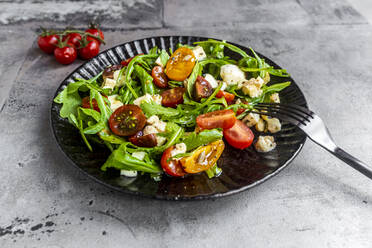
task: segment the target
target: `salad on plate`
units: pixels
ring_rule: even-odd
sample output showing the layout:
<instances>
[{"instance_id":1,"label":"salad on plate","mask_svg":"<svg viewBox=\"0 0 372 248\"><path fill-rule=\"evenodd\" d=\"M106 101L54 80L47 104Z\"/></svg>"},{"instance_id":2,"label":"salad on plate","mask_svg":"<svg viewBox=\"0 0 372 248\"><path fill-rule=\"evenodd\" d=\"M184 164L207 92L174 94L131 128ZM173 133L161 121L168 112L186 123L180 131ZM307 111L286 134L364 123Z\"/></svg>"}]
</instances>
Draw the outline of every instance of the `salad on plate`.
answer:
<instances>
[{"instance_id":1,"label":"salad on plate","mask_svg":"<svg viewBox=\"0 0 372 248\"><path fill-rule=\"evenodd\" d=\"M269 152L276 148L275 138L270 134L281 131L281 122L276 118L252 113L256 104L262 102L280 102L279 92L290 85L290 82L271 84L270 77L288 77L286 70L274 68L268 64L251 49L251 56L236 46L223 41L210 39L196 42L191 46L178 43L176 51L160 49L154 46L147 54L139 54L123 61L119 64L109 66L93 78L87 79L79 79L67 85L53 101L62 105L59 114L76 127L88 149L93 152L92 144L97 143L105 146L112 152L101 168L104 172L109 168L119 169L122 176L135 177L140 173L149 173L154 180L159 180L164 173L173 177L183 177L189 174L206 173L210 179L221 174L218 161L227 144L237 149L246 149L253 144L257 152ZM237 53L240 58L236 60L224 55L227 50ZM254 138L253 127L259 138Z\"/></svg>"}]
</instances>

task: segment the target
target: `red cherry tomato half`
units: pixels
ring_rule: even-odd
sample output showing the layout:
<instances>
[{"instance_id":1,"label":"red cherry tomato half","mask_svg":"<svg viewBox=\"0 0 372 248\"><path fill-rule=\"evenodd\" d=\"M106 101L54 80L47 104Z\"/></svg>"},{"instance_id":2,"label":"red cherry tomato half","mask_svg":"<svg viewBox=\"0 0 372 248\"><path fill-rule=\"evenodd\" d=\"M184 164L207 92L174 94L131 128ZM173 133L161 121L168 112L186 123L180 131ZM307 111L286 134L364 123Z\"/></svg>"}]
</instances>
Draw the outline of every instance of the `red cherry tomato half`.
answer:
<instances>
[{"instance_id":1,"label":"red cherry tomato half","mask_svg":"<svg viewBox=\"0 0 372 248\"><path fill-rule=\"evenodd\" d=\"M73 45L77 48L79 48L80 44L81 39L82 41L82 36L78 33L71 33L69 34L63 38L63 41L66 41L66 39L68 43Z\"/></svg>"},{"instance_id":2,"label":"red cherry tomato half","mask_svg":"<svg viewBox=\"0 0 372 248\"><path fill-rule=\"evenodd\" d=\"M129 66L128 65L132 59L139 55L145 55L142 53L137 55L122 61L121 60L121 65L125 66Z\"/></svg>"},{"instance_id":3,"label":"red cherry tomato half","mask_svg":"<svg viewBox=\"0 0 372 248\"><path fill-rule=\"evenodd\" d=\"M133 144L140 147L153 147L157 146L157 143L156 134L151 134L143 135L143 133L141 130L134 135L130 137L129 138L128 140Z\"/></svg>"},{"instance_id":4,"label":"red cherry tomato half","mask_svg":"<svg viewBox=\"0 0 372 248\"><path fill-rule=\"evenodd\" d=\"M90 98L91 97L87 96L82 99L82 107L85 108L91 108L90 105ZM92 101L92 105L93 109L99 112L100 112L100 110L98 106L98 104L96 100L97 99L93 99ZM101 95L107 99L108 97L104 95Z\"/></svg>"},{"instance_id":5,"label":"red cherry tomato half","mask_svg":"<svg viewBox=\"0 0 372 248\"><path fill-rule=\"evenodd\" d=\"M129 105L124 105L115 110L113 114L109 117L109 124L111 131L115 134L119 136L130 136L135 134L144 127L146 122L146 118L143 113L139 106L131 104L127 104Z\"/></svg>"},{"instance_id":6,"label":"red cherry tomato half","mask_svg":"<svg viewBox=\"0 0 372 248\"><path fill-rule=\"evenodd\" d=\"M98 29L94 28L91 28L84 31L86 32L101 38L103 41L104 39L104 35L102 31ZM101 42L99 40L89 36L87 36L87 40L89 41L93 40L97 41L100 46Z\"/></svg>"},{"instance_id":7,"label":"red cherry tomato half","mask_svg":"<svg viewBox=\"0 0 372 248\"><path fill-rule=\"evenodd\" d=\"M57 61L61 64L67 65L68 64L72 63L77 58L77 54L76 49L74 46L67 46L60 48L61 47L57 47L54 51L54 55Z\"/></svg>"},{"instance_id":8,"label":"red cherry tomato half","mask_svg":"<svg viewBox=\"0 0 372 248\"><path fill-rule=\"evenodd\" d=\"M239 115L243 113L246 109L241 108L237 110L236 115Z\"/></svg>"},{"instance_id":9,"label":"red cherry tomato half","mask_svg":"<svg viewBox=\"0 0 372 248\"><path fill-rule=\"evenodd\" d=\"M92 40L84 47L80 47L78 50L78 54L81 59L85 60L90 59L98 55L99 51L99 44L96 40Z\"/></svg>"},{"instance_id":10,"label":"red cherry tomato half","mask_svg":"<svg viewBox=\"0 0 372 248\"><path fill-rule=\"evenodd\" d=\"M213 92L213 89L209 82L204 78L201 76L197 76L197 78L195 82L195 94L196 98L198 101L202 98L206 98L210 96Z\"/></svg>"},{"instance_id":11,"label":"red cherry tomato half","mask_svg":"<svg viewBox=\"0 0 372 248\"><path fill-rule=\"evenodd\" d=\"M168 79L164 71L164 68L161 66L155 66L152 70L152 76L154 80L155 85L159 87L160 88L164 88L168 87Z\"/></svg>"},{"instance_id":12,"label":"red cherry tomato half","mask_svg":"<svg viewBox=\"0 0 372 248\"><path fill-rule=\"evenodd\" d=\"M253 133L248 126L245 125L242 121L238 120L237 120L232 128L228 129L225 129L223 132L224 137L229 144L234 147L240 149L244 149L248 147L252 144L254 138L254 134Z\"/></svg>"},{"instance_id":13,"label":"red cherry tomato half","mask_svg":"<svg viewBox=\"0 0 372 248\"><path fill-rule=\"evenodd\" d=\"M171 146L164 151L161 160L161 165L163 169L168 175L176 177L181 177L185 175L186 175L186 173L183 169L181 164L179 160L174 160L176 159L170 160L169 160L171 157L171 152L174 148L174 146Z\"/></svg>"},{"instance_id":14,"label":"red cherry tomato half","mask_svg":"<svg viewBox=\"0 0 372 248\"><path fill-rule=\"evenodd\" d=\"M235 95L228 92L227 92L220 90L216 95L217 98L222 98L223 96L228 104L232 103L233 99L234 101Z\"/></svg>"},{"instance_id":15,"label":"red cherry tomato half","mask_svg":"<svg viewBox=\"0 0 372 248\"><path fill-rule=\"evenodd\" d=\"M57 35L49 35L45 36L39 36L38 41L38 45L40 49L46 53L50 54L54 52L55 48L57 47L59 36Z\"/></svg>"},{"instance_id":16,"label":"red cherry tomato half","mask_svg":"<svg viewBox=\"0 0 372 248\"><path fill-rule=\"evenodd\" d=\"M162 99L162 105L168 107L175 107L179 104L183 103L183 95L185 91L185 88L181 87L175 87L177 88L170 89L165 91L161 93Z\"/></svg>"},{"instance_id":17,"label":"red cherry tomato half","mask_svg":"<svg viewBox=\"0 0 372 248\"><path fill-rule=\"evenodd\" d=\"M226 110L221 110L210 112L200 115L196 118L196 122L199 127L203 129L207 129L220 128L227 129L233 127L237 119L236 118L234 111L230 109Z\"/></svg>"}]
</instances>

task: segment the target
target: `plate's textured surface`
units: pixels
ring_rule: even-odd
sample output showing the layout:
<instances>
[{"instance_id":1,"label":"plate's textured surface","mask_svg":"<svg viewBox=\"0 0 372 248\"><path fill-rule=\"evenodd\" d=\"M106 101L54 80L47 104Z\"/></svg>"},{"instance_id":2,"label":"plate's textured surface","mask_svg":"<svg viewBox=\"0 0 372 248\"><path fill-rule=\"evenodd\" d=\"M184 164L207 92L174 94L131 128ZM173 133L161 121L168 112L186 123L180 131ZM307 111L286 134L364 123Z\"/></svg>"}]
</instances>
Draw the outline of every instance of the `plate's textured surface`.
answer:
<instances>
[{"instance_id":1,"label":"plate's textured surface","mask_svg":"<svg viewBox=\"0 0 372 248\"><path fill-rule=\"evenodd\" d=\"M270 153L257 153L253 147L241 151L227 146L219 162L219 166L224 170L218 178L208 179L205 173L190 175L184 178L172 178L165 176L158 182L153 181L146 175L140 175L136 178L130 178L102 172L100 168L109 155L109 150L104 147L94 147L94 151L90 152L83 143L77 130L65 119L59 118L59 112L61 105L53 102L51 113L52 127L58 143L63 151L72 161L75 165L100 182L122 191L137 194L155 197L161 199L202 199L235 193L254 186L276 174L287 165L295 157L302 147L306 136L297 128L289 124L283 123L282 131L274 135L278 147ZM79 67L66 78L56 92L55 96L69 83L73 82L77 78L83 78L88 79L98 74L107 66L117 64L121 61L141 53L147 53L154 45L166 50L170 48L174 51L178 43L191 45L196 41L205 40L206 38L183 36L168 36L164 37L152 37L125 43L102 52L95 58ZM306 106L306 101L301 91L291 78L284 78L272 77L270 84L291 80L291 85L281 92L281 102L290 103ZM240 56L225 49L225 55L239 60ZM266 57L266 62L273 66L279 67ZM238 46L249 54L249 48Z\"/></svg>"}]
</instances>

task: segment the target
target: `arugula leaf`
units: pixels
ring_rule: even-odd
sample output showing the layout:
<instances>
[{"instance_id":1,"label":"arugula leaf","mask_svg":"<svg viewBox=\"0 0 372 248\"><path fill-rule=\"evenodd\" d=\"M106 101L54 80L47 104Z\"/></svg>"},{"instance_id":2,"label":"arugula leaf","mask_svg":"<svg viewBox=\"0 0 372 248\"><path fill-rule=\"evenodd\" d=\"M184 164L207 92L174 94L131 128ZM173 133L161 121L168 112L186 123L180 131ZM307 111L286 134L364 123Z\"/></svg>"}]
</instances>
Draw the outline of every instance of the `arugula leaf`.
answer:
<instances>
[{"instance_id":1,"label":"arugula leaf","mask_svg":"<svg viewBox=\"0 0 372 248\"><path fill-rule=\"evenodd\" d=\"M148 54L156 54L157 56L158 52L158 48L159 47L155 46L154 47L150 49Z\"/></svg>"},{"instance_id":2,"label":"arugula leaf","mask_svg":"<svg viewBox=\"0 0 372 248\"><path fill-rule=\"evenodd\" d=\"M106 105L102 96L99 92L93 89L90 92L90 97L91 101L94 99L96 99L98 106L100 110L100 120L95 124L91 126L89 126L84 129L84 133L87 134L94 134L99 132L105 129L109 130L108 124L108 120L111 114L111 109Z\"/></svg>"},{"instance_id":3,"label":"arugula leaf","mask_svg":"<svg viewBox=\"0 0 372 248\"><path fill-rule=\"evenodd\" d=\"M198 61L197 61L192 71L192 72L187 80L187 90L188 94L192 99L194 89L194 85L198 75L201 75L202 67L199 63Z\"/></svg>"},{"instance_id":4,"label":"arugula leaf","mask_svg":"<svg viewBox=\"0 0 372 248\"><path fill-rule=\"evenodd\" d=\"M147 73L145 69L138 65L134 65L135 74L140 80L141 81L143 94L145 94L147 93L151 95L154 95L155 93L154 87L153 80L152 76Z\"/></svg>"},{"instance_id":5,"label":"arugula leaf","mask_svg":"<svg viewBox=\"0 0 372 248\"><path fill-rule=\"evenodd\" d=\"M181 141L186 144L187 150L188 151L190 151L200 146L202 146L208 144L217 140L222 139L223 135L222 131L218 129L213 129L209 130L204 130L198 133L194 132L193 132L187 136Z\"/></svg>"},{"instance_id":6,"label":"arugula leaf","mask_svg":"<svg viewBox=\"0 0 372 248\"><path fill-rule=\"evenodd\" d=\"M205 171L209 179L210 178L217 177L222 173L222 169L217 166L217 162L216 164L207 170Z\"/></svg>"},{"instance_id":7,"label":"arugula leaf","mask_svg":"<svg viewBox=\"0 0 372 248\"><path fill-rule=\"evenodd\" d=\"M60 92L54 100L54 102L63 104L60 110L60 116L63 118L68 118L71 114L76 115L77 113L77 107L81 105L81 99L77 91L72 92L74 93L68 94L68 86L61 92Z\"/></svg>"},{"instance_id":8,"label":"arugula leaf","mask_svg":"<svg viewBox=\"0 0 372 248\"><path fill-rule=\"evenodd\" d=\"M263 92L264 94L268 93L277 92L281 91L290 85L291 83L290 81L286 81L288 82L279 83L268 86L263 87Z\"/></svg>"},{"instance_id":9,"label":"arugula leaf","mask_svg":"<svg viewBox=\"0 0 372 248\"><path fill-rule=\"evenodd\" d=\"M166 51L167 50L162 49L164 50L161 50L161 52L159 56L161 64L165 67L170 57Z\"/></svg>"},{"instance_id":10,"label":"arugula leaf","mask_svg":"<svg viewBox=\"0 0 372 248\"><path fill-rule=\"evenodd\" d=\"M178 110L172 108L164 107L160 105L155 103L151 103L143 102L140 106L142 110L148 118L149 117L153 115L157 115L164 118L168 119L172 117L178 116L180 114Z\"/></svg>"},{"instance_id":11,"label":"arugula leaf","mask_svg":"<svg viewBox=\"0 0 372 248\"><path fill-rule=\"evenodd\" d=\"M219 41L211 39L210 39L206 41L204 41L194 42L194 44L202 45L205 44L217 44L222 45L226 47L232 51L233 51L239 54L243 57L249 57L249 55L241 49L231 44L227 43L223 41Z\"/></svg>"}]
</instances>

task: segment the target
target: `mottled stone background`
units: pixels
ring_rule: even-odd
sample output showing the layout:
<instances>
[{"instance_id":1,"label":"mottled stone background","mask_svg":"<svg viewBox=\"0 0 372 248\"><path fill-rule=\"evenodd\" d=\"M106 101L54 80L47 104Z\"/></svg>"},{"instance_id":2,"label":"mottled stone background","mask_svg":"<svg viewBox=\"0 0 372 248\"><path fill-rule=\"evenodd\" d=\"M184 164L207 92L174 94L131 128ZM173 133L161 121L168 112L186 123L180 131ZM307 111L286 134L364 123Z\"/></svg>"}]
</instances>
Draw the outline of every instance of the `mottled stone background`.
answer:
<instances>
[{"instance_id":1,"label":"mottled stone background","mask_svg":"<svg viewBox=\"0 0 372 248\"><path fill-rule=\"evenodd\" d=\"M312 109L324 119L338 144L367 163L372 164L372 88L372 26L344 0L259 0L245 1L241 0L219 1L205 0L179 1L163 0L95 1L34 1L0 1L0 8L0 199L0 247L155 247L371 247L372 235L372 182L309 141L291 166L274 178L252 190L218 200L189 202L170 202L145 199L114 192L92 181L72 167L57 148L49 127L49 110L53 94L60 83L71 71L83 62L78 61L68 66L59 65L52 56L45 55L37 48L35 31L39 26L62 28L68 25L83 29L89 20L96 19L101 22L107 42L103 49L131 40L156 35L198 35L215 37L250 46L287 68L304 92Z\"/></svg>"}]
</instances>

